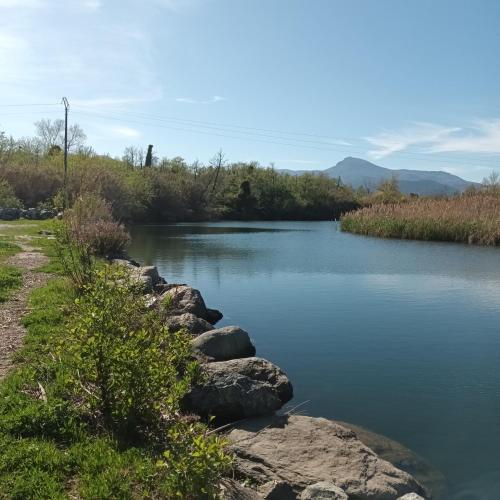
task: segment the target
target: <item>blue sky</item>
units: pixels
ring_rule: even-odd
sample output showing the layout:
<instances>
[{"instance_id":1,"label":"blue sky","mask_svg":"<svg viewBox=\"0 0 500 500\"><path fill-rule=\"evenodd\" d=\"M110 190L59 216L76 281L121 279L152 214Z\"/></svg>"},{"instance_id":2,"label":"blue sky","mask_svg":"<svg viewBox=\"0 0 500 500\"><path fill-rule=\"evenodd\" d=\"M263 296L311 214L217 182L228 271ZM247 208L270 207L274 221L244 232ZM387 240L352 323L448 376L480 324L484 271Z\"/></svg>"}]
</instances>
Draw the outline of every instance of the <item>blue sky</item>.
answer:
<instances>
[{"instance_id":1,"label":"blue sky","mask_svg":"<svg viewBox=\"0 0 500 500\"><path fill-rule=\"evenodd\" d=\"M221 147L230 161L255 160L281 168L304 169L327 168L346 156L359 156L388 167L445 170L472 180L480 180L492 170L500 170L500 28L500 2L494 0L215 0L0 0L0 129L17 137L34 133L33 121L45 117L62 117L61 96L67 96L71 104L70 119L82 125L96 151L119 155L127 145L154 145L158 155L206 162ZM3 106L7 104L48 104L52 106Z\"/></svg>"}]
</instances>

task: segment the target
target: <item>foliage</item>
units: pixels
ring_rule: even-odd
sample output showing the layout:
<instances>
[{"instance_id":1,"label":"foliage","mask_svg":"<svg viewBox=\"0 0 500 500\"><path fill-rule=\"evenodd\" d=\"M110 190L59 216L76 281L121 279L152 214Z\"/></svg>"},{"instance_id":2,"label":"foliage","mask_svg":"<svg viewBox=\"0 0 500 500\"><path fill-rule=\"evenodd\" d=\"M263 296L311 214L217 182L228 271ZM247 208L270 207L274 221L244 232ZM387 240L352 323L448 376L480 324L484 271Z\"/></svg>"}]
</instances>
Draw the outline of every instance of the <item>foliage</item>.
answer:
<instances>
[{"instance_id":1,"label":"foliage","mask_svg":"<svg viewBox=\"0 0 500 500\"><path fill-rule=\"evenodd\" d=\"M485 193L479 192L468 195L444 199L414 199L406 203L373 205L354 212L349 213L342 217L342 230L360 234L391 238L445 241L449 241L485 245L500 245L500 197Z\"/></svg>"},{"instance_id":2,"label":"foliage","mask_svg":"<svg viewBox=\"0 0 500 500\"><path fill-rule=\"evenodd\" d=\"M46 286L33 292L30 299L30 312L24 320L27 331L24 346L16 358L22 362L0 384L0 498L26 499L101 498L169 498L189 499L216 498L221 475L230 465L230 457L225 453L223 441L207 432L205 427L180 415L178 402L196 371L187 357L187 338L184 334L171 335L162 328L153 312L145 310L144 302L121 269L107 268L95 271L96 277L76 299L74 289L66 278L51 279Z\"/></svg>"},{"instance_id":3,"label":"foliage","mask_svg":"<svg viewBox=\"0 0 500 500\"><path fill-rule=\"evenodd\" d=\"M161 323L157 314L148 310L139 287L131 282L124 268L113 268L108 266L96 272L91 284L84 287L83 294L78 300L78 309L74 326L71 330L69 350L72 364L78 374L72 387L77 389L77 398L93 418L101 419L105 426L124 436L133 437L136 431L152 433L158 431L154 426L160 424L165 415L169 417L179 411L179 401L187 390L196 371L196 365L189 362L190 346L187 336L180 333L171 335Z\"/></svg>"},{"instance_id":4,"label":"foliage","mask_svg":"<svg viewBox=\"0 0 500 500\"><path fill-rule=\"evenodd\" d=\"M81 289L92 280L95 257L106 257L122 255L129 241L130 237L124 226L114 221L110 205L95 194L89 194L76 200L72 208L65 212L63 221L56 226L56 239L59 258L66 272L78 289Z\"/></svg>"},{"instance_id":5,"label":"foliage","mask_svg":"<svg viewBox=\"0 0 500 500\"><path fill-rule=\"evenodd\" d=\"M0 180L0 207L9 208L22 208L22 204L20 200L16 196L14 190L10 184L5 180Z\"/></svg>"},{"instance_id":6,"label":"foliage","mask_svg":"<svg viewBox=\"0 0 500 500\"><path fill-rule=\"evenodd\" d=\"M69 154L67 187L70 205L83 195L94 194L110 203L115 219L127 221L189 221L225 218L260 219L333 219L359 206L356 192L339 181L318 174L287 175L270 168L261 167L257 162L229 163L221 151L206 165L196 162L189 164L181 157L158 159L151 150L148 159L146 150L129 146L120 160L78 147ZM59 208L63 177L63 156L50 151L49 145L60 145L60 129L57 122L42 120L38 125L40 138L33 140L3 140L4 148L0 147L0 177L8 181L17 197L27 206L36 206L43 202L48 202Z\"/></svg>"}]
</instances>

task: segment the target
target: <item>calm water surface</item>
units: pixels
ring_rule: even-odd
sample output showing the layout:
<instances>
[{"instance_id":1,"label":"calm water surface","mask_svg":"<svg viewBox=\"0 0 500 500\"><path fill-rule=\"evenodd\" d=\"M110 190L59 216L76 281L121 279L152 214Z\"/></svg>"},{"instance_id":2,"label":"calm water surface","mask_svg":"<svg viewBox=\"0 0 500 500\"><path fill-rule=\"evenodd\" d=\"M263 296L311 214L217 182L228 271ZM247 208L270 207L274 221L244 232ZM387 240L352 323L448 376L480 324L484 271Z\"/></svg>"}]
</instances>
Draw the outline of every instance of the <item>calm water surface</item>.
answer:
<instances>
[{"instance_id":1,"label":"calm water surface","mask_svg":"<svg viewBox=\"0 0 500 500\"><path fill-rule=\"evenodd\" d=\"M259 354L284 368L294 384L295 402L308 401L306 413L351 422L396 439L423 456L445 474L451 486L449 499L500 499L500 249L472 247L462 245L373 239L341 233L334 222L226 222L133 227L131 256L145 263L156 264L167 281L187 283L201 290L208 305L222 310L225 316L220 325L237 324L250 332Z\"/></svg>"}]
</instances>

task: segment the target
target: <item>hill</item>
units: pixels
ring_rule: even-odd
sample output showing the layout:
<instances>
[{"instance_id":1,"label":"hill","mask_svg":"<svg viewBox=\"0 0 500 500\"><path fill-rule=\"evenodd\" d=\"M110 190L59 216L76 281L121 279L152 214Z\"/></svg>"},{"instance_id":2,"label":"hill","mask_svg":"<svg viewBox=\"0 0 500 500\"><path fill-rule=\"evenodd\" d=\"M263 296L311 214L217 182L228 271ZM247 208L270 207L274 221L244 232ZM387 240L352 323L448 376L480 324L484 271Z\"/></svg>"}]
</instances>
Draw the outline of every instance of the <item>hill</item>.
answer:
<instances>
[{"instance_id":1,"label":"hill","mask_svg":"<svg viewBox=\"0 0 500 500\"><path fill-rule=\"evenodd\" d=\"M341 178L342 182L355 188L364 187L373 191L381 181L387 180L395 176L398 180L401 191L405 193L415 193L421 195L444 195L462 192L476 183L467 181L455 175L442 171L425 171L405 169L394 170L382 167L365 160L353 157L347 157L334 166L325 170L313 172L324 174L331 178ZM301 174L305 171L296 171L284 170L283 172L294 174Z\"/></svg>"}]
</instances>

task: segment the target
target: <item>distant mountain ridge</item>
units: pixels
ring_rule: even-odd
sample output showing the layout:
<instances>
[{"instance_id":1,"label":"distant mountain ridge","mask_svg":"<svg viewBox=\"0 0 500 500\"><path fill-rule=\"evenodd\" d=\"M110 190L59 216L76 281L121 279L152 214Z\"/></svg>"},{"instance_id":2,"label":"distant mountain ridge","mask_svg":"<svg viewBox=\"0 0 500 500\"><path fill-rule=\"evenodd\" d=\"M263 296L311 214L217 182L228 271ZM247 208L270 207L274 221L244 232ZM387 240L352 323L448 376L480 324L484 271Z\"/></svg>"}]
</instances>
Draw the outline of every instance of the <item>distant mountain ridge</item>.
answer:
<instances>
[{"instance_id":1,"label":"distant mountain ridge","mask_svg":"<svg viewBox=\"0 0 500 500\"><path fill-rule=\"evenodd\" d=\"M463 179L455 175L442 171L424 171L404 169L395 170L382 167L363 159L352 157L347 157L334 166L321 171L313 171L313 173L324 174L332 178L341 178L342 182L355 188L364 187L372 191L383 181L396 177L402 192L407 193L415 193L421 195L444 195L464 192L469 187L477 184ZM282 172L297 175L312 171L302 171L282 170Z\"/></svg>"}]
</instances>

